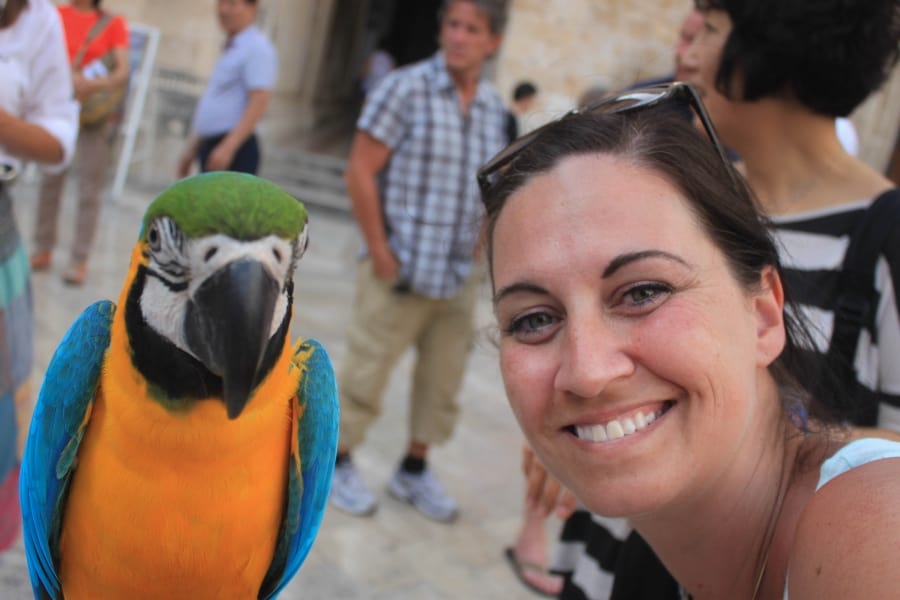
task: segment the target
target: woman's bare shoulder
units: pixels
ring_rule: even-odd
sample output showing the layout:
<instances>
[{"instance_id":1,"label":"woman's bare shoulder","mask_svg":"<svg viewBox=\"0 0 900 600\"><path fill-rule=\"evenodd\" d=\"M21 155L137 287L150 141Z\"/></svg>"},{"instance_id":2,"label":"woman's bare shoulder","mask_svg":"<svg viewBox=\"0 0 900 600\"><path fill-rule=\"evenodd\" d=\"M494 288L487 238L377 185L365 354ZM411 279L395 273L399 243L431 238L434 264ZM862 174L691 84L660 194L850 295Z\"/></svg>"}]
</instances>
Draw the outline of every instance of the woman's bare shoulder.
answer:
<instances>
[{"instance_id":1,"label":"woman's bare shoulder","mask_svg":"<svg viewBox=\"0 0 900 600\"><path fill-rule=\"evenodd\" d=\"M884 458L855 467L835 477L816 492L804 509L798 523L789 561L790 600L821 598L864 599L892 597L900 587L900 512L896 509L900 494L900 458Z\"/></svg>"}]
</instances>

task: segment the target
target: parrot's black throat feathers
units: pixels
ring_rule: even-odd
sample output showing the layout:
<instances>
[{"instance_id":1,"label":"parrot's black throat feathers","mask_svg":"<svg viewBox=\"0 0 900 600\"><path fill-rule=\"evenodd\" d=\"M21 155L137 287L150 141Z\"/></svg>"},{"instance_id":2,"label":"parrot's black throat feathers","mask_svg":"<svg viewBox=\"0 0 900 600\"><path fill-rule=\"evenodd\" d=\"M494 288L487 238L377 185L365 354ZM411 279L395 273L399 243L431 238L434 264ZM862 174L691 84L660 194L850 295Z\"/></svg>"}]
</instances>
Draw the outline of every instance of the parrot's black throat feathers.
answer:
<instances>
[{"instance_id":1,"label":"parrot's black throat feathers","mask_svg":"<svg viewBox=\"0 0 900 600\"><path fill-rule=\"evenodd\" d=\"M140 300L148 274L146 267L140 266L127 298L125 309L125 326L130 341L132 362L135 368L147 379L151 395L169 410L187 410L198 400L212 396L221 397L223 392L223 379L213 373L201 362L155 331L145 320L140 305ZM281 352L289 329L291 312L287 310L274 336L273 335L267 345L253 387L257 386L272 369ZM289 281L285 284L288 306L292 305L293 282Z\"/></svg>"}]
</instances>

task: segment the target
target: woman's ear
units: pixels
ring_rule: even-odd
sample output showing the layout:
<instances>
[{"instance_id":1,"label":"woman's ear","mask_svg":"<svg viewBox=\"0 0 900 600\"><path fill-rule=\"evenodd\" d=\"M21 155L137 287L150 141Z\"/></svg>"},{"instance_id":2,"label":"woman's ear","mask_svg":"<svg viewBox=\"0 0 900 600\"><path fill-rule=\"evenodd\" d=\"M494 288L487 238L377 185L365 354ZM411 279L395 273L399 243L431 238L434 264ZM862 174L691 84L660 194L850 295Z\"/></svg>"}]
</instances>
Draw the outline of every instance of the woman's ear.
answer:
<instances>
[{"instance_id":1,"label":"woman's ear","mask_svg":"<svg viewBox=\"0 0 900 600\"><path fill-rule=\"evenodd\" d=\"M753 303L757 324L757 346L758 366L768 367L781 353L784 347L786 337L784 321L784 293L779 273L773 266L767 266L762 270L759 289L753 299Z\"/></svg>"}]
</instances>

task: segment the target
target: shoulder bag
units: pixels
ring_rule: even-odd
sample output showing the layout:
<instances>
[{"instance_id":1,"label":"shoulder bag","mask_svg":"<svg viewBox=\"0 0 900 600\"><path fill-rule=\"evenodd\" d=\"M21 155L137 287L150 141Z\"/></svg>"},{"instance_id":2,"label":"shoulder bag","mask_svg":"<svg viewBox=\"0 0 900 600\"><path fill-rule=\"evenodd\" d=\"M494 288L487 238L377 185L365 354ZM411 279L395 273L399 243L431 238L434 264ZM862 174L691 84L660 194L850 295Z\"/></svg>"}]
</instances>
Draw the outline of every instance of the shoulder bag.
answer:
<instances>
[{"instance_id":1,"label":"shoulder bag","mask_svg":"<svg viewBox=\"0 0 900 600\"><path fill-rule=\"evenodd\" d=\"M125 94L125 84L98 90L81 102L80 119L80 125L87 128L99 126L104 123L121 104ZM112 15L103 12L101 17L93 26L72 62L73 71L84 75L82 61L89 45L105 28L112 20ZM117 67L114 52L111 50L87 66L88 70L93 71L95 76L106 76Z\"/></svg>"}]
</instances>

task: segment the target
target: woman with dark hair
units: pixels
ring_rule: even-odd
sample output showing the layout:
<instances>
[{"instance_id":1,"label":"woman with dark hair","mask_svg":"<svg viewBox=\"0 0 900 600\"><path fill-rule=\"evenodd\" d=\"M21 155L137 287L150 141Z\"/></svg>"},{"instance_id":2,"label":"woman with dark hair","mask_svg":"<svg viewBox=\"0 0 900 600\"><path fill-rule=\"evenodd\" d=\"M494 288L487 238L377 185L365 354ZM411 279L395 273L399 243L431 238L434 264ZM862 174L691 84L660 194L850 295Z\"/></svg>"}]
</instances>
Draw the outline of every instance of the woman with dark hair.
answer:
<instances>
[{"instance_id":1,"label":"woman with dark hair","mask_svg":"<svg viewBox=\"0 0 900 600\"><path fill-rule=\"evenodd\" d=\"M837 335L850 316L838 310L842 292L840 279L848 242L874 200L894 186L889 179L843 149L835 131L834 119L847 116L885 81L897 61L900 41L900 4L895 0L867 0L859 3L842 0L696 0L696 6L704 14L704 27L685 55L689 80L699 92L725 144L741 155L747 180L772 224L786 267L786 282L795 292L802 311L814 324L816 333L811 349L845 362L843 382L853 394L843 416L852 423L900 430L900 318L895 293L900 283L900 201L886 218L894 222L880 248L873 281L861 281L878 292L869 312L861 317L861 331L851 339L845 352L837 352Z\"/></svg>"},{"instance_id":2,"label":"woman with dark hair","mask_svg":"<svg viewBox=\"0 0 900 600\"><path fill-rule=\"evenodd\" d=\"M646 540L688 594L695 598L890 598L900 584L900 576L889 559L900 540L900 516L893 506L900 489L900 443L856 435L831 418L840 390L820 367L820 356L802 350L808 342L802 316L788 309L777 250L746 186L725 157L706 119L709 140L663 105L686 99L702 115L702 108L689 88L676 85L660 92L642 91L554 122L508 148L480 170L479 179L487 212L486 239L496 318L500 329L500 368L511 406L537 458L593 513L626 518Z\"/></svg>"},{"instance_id":3,"label":"woman with dark hair","mask_svg":"<svg viewBox=\"0 0 900 600\"><path fill-rule=\"evenodd\" d=\"M11 186L25 159L37 161L49 172L63 169L71 156L77 131L77 105L72 98L72 86L61 25L55 9L49 0L0 0L0 552L13 543L19 528L18 487L18 463L30 415L31 400L28 383L32 365L32 301L27 258L14 217Z\"/></svg>"},{"instance_id":4,"label":"woman with dark hair","mask_svg":"<svg viewBox=\"0 0 900 600\"><path fill-rule=\"evenodd\" d=\"M127 25L123 16L108 14L101 7L101 0L71 0L70 4L59 6L59 12L66 33L67 49L73 69L73 82L77 99L84 104L95 92L124 89L129 75L128 38ZM69 262L63 273L63 280L69 285L82 285L87 274L87 262L99 221L100 211L117 125L117 108L104 117L94 122L86 122L83 114L77 149L79 168L79 203ZM30 265L35 271L46 270L52 265L52 253L56 244L60 205L67 171L43 178L34 236L34 251L31 256Z\"/></svg>"},{"instance_id":5,"label":"woman with dark hair","mask_svg":"<svg viewBox=\"0 0 900 600\"><path fill-rule=\"evenodd\" d=\"M703 28L682 55L682 76L699 90L725 145L740 155L747 180L761 204L780 250L786 284L795 295L800 310L813 324L814 334L804 349L828 356L839 377L837 383L847 389L836 409L847 423L900 430L900 317L895 292L900 282L900 216L897 208L879 203L885 217L866 216L875 200L894 185L884 176L850 154L837 137L834 118L846 116L882 84L897 61L900 38L900 4L895 0L752 0L698 0L694 3L703 16ZM581 569L582 573L597 573L605 583L615 570L614 598L638 596L615 594L624 585L667 584L663 571L653 575L653 556L636 535L629 538L625 547L591 516L581 513L567 523L563 539L588 540L575 548L578 563L587 558L600 568ZM886 229L886 241L874 249L877 259L860 275L849 276L843 270L846 258L849 241L860 226L873 221ZM568 578L561 599L600 598L577 573ZM656 600L661 594L651 593L639 597ZM874 239L875 235L856 234L856 238Z\"/></svg>"}]
</instances>

